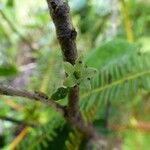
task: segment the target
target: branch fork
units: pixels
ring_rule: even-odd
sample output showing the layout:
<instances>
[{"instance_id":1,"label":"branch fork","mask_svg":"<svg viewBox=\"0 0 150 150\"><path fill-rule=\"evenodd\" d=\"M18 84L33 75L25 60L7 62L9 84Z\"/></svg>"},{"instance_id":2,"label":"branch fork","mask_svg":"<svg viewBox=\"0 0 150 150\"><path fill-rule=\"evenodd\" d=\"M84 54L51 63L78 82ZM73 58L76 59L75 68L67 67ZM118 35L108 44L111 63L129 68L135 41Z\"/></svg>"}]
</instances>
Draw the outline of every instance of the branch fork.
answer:
<instances>
[{"instance_id":1,"label":"branch fork","mask_svg":"<svg viewBox=\"0 0 150 150\"><path fill-rule=\"evenodd\" d=\"M69 106L65 107L59 104L55 101L51 99L46 96L43 96L37 93L18 90L13 88L7 87L0 85L0 95L15 96L17 96L27 98L31 100L39 101L46 104L48 106L53 108L57 111L61 113L65 118L72 126L77 128L89 139L97 140L104 144L105 145L107 144L107 140L95 130L95 129L91 124L87 124L83 119L80 111L79 104L79 87L80 86L76 85L70 89L70 91L68 95L68 105ZM56 29L57 38L60 44L64 60L74 65L77 58L76 38L77 34L77 33L74 27L73 27L69 12L69 7L67 3L63 0L47 0L48 5L50 13L51 16L55 25Z\"/></svg>"}]
</instances>

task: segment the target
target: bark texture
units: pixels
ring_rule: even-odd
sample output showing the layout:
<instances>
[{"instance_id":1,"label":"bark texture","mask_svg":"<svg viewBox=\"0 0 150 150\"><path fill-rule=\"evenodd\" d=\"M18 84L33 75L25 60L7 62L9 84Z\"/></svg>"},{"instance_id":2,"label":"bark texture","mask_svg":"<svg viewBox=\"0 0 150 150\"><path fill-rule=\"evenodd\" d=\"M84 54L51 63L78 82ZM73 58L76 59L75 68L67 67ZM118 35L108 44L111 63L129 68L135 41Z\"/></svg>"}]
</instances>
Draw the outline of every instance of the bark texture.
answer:
<instances>
[{"instance_id":1,"label":"bark texture","mask_svg":"<svg viewBox=\"0 0 150 150\"><path fill-rule=\"evenodd\" d=\"M61 48L64 60L74 65L77 58L77 52L76 39L77 33L72 23L69 11L70 11L69 7L66 1L64 0L47 0L48 5L50 13L50 14L55 25L57 37ZM78 128L87 138L91 138L95 140L98 139L100 139L103 144L106 144L106 142L105 138L104 138L98 134L91 124L86 124L83 119L80 112L79 105L79 86L77 85L72 88L71 89L68 98L68 106L66 110L66 118L72 125L73 126Z\"/></svg>"}]
</instances>

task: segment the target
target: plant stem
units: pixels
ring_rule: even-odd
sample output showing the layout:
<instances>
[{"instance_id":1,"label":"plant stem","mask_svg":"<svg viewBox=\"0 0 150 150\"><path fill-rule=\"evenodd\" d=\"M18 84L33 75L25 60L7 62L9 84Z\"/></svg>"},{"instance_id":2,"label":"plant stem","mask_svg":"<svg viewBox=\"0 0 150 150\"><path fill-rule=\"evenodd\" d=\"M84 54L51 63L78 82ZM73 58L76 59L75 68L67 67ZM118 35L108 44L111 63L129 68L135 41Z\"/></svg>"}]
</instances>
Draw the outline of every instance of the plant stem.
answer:
<instances>
[{"instance_id":1,"label":"plant stem","mask_svg":"<svg viewBox=\"0 0 150 150\"><path fill-rule=\"evenodd\" d=\"M64 59L64 61L66 61L74 65L77 57L76 39L77 33L74 27L73 27L71 19L69 12L69 7L66 1L64 0L47 0L48 5L50 13L51 16L55 25L57 37L61 48ZM98 133L92 125L90 124L85 123L81 115L79 107L79 86L77 85L70 89L68 100L68 104L65 117L70 124L74 127L78 128L88 139L92 139L101 141L105 146L107 142L105 138L102 138L104 137L98 134Z\"/></svg>"},{"instance_id":2,"label":"plant stem","mask_svg":"<svg viewBox=\"0 0 150 150\"><path fill-rule=\"evenodd\" d=\"M52 18L56 28L56 32L58 40L60 44L62 52L64 59L64 61L66 61L74 65L77 57L76 39L77 33L75 30L75 29L72 24L71 18L69 12L69 7L67 3L63 0L47 0L48 5L50 12L50 14ZM80 119L81 121L81 117L78 104L79 102L79 85L78 87L77 85L70 89L68 100L68 109L67 114L69 118L76 117L76 119Z\"/></svg>"},{"instance_id":3,"label":"plant stem","mask_svg":"<svg viewBox=\"0 0 150 150\"><path fill-rule=\"evenodd\" d=\"M39 101L46 104L47 105L57 110L57 111L62 113L63 114L65 113L64 108L64 107L57 103L53 100L48 98L48 97L45 96L47 95L44 96L37 93L24 91L23 90L19 90L11 87L7 87L0 85L0 95L15 96L27 98L31 100Z\"/></svg>"},{"instance_id":4,"label":"plant stem","mask_svg":"<svg viewBox=\"0 0 150 150\"><path fill-rule=\"evenodd\" d=\"M134 37L132 28L131 21L129 16L129 12L128 7L125 1L126 0L120 0L121 2L122 9L122 13L124 18L124 22L127 38L128 42L133 43L134 41Z\"/></svg>"}]
</instances>

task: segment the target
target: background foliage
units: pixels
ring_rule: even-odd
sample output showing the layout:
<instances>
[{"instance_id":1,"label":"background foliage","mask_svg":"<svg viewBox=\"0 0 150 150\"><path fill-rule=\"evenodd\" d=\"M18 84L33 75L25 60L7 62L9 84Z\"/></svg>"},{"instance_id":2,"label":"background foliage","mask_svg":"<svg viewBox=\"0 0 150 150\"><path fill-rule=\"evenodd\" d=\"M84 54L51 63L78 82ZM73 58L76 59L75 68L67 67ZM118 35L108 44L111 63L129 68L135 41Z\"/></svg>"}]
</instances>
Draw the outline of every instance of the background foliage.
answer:
<instances>
[{"instance_id":1,"label":"background foliage","mask_svg":"<svg viewBox=\"0 0 150 150\"><path fill-rule=\"evenodd\" d=\"M149 43L150 39L150 2L146 0L68 0L71 7L73 21L78 33L77 42L79 54L83 52L85 61L87 65L98 69L99 73L91 82L92 89L88 92L83 88L80 93L80 104L83 117L88 122L93 122L98 131L108 137L113 145L118 145L125 150L148 150L150 145L149 143L150 135L150 93L150 47ZM54 26L48 12L46 1L36 0L0 0L0 84L9 85L19 88L44 92L51 96L54 91L62 84L65 76L62 64L62 58L60 48L56 38ZM11 149L15 148L20 149L66 149L70 150L85 149L89 146L79 131L70 127L59 113L42 104L24 100L21 98L8 97L0 96L0 149ZM10 118L14 118L18 120L22 120L22 123L15 123L7 120ZM58 101L58 102L65 105L67 102L66 98ZM33 126L28 125L23 122L35 124Z\"/></svg>"}]
</instances>

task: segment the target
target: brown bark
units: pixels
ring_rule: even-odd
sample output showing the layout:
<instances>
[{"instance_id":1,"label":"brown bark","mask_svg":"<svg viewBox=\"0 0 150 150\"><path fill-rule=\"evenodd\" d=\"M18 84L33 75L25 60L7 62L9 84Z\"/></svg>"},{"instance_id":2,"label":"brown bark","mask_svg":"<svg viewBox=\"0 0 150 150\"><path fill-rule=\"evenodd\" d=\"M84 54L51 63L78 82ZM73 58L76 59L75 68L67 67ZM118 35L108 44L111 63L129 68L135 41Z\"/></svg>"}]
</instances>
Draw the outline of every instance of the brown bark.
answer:
<instances>
[{"instance_id":1,"label":"brown bark","mask_svg":"<svg viewBox=\"0 0 150 150\"><path fill-rule=\"evenodd\" d=\"M50 13L51 16L55 25L57 37L61 48L64 59L64 61L68 61L70 63L74 65L76 60L77 56L76 39L77 33L74 27L73 26L69 12L69 7L66 1L64 0L47 0L48 5ZM77 85L72 88L71 89L68 98L68 107L66 111L66 118L72 125L72 126L76 127L88 138L96 139L100 139L102 142L106 144L106 139L105 139L97 133L97 132L93 127L91 124L87 124L84 122L79 109L79 86Z\"/></svg>"},{"instance_id":2,"label":"brown bark","mask_svg":"<svg viewBox=\"0 0 150 150\"><path fill-rule=\"evenodd\" d=\"M0 85L0 95L13 96L15 96L27 98L31 100L39 101L46 104L48 106L53 108L57 111L63 114L64 114L65 110L64 112L64 107L60 105L53 100L47 97L46 95L44 96L37 93L24 91L22 90L15 89L11 87L8 87Z\"/></svg>"},{"instance_id":3,"label":"brown bark","mask_svg":"<svg viewBox=\"0 0 150 150\"><path fill-rule=\"evenodd\" d=\"M47 0L48 5L50 12L50 14L52 18L56 28L56 32L58 40L60 44L62 52L64 59L64 61L68 61L70 63L74 65L77 57L76 39L77 33L75 30L75 29L72 24L71 18L69 12L69 7L67 3L63 0ZM76 120L82 120L80 113L78 104L79 102L79 86L77 85L70 89L68 99L68 103L67 114L68 118L76 118Z\"/></svg>"}]
</instances>

